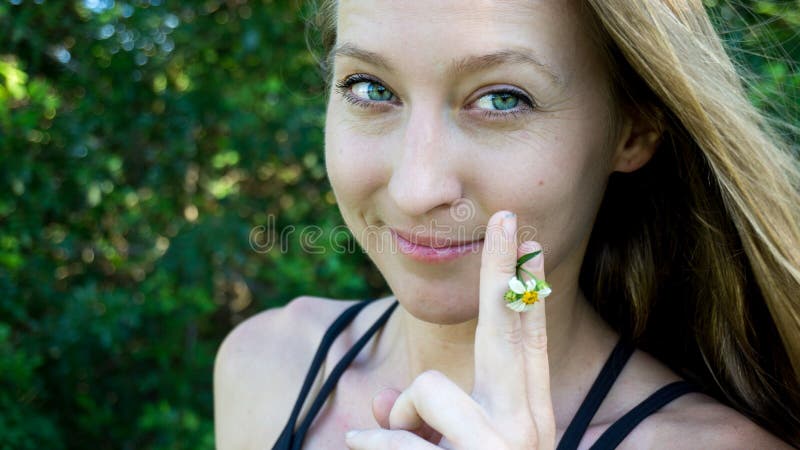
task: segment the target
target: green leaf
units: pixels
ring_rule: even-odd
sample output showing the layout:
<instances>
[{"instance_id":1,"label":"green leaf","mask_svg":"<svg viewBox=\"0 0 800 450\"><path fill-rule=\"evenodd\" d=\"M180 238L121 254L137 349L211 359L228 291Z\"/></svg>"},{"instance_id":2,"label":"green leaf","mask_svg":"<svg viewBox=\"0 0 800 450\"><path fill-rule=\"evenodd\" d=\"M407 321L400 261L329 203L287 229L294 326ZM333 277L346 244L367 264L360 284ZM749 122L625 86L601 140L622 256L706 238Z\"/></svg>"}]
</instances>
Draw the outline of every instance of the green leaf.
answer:
<instances>
[{"instance_id":1,"label":"green leaf","mask_svg":"<svg viewBox=\"0 0 800 450\"><path fill-rule=\"evenodd\" d=\"M519 258L516 267L519 268L525 263L535 257L542 252L540 251L542 250L539 250L526 254Z\"/></svg>"}]
</instances>

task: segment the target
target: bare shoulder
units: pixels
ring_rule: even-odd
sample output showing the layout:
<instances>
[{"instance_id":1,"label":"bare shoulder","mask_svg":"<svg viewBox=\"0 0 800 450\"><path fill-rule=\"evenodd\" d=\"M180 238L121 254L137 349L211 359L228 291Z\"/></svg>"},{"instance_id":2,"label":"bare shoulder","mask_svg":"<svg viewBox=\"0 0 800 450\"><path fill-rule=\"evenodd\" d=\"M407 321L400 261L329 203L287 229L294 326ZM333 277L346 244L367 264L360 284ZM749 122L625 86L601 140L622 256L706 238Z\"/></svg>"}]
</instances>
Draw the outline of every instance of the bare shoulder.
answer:
<instances>
[{"instance_id":1,"label":"bare shoulder","mask_svg":"<svg viewBox=\"0 0 800 450\"><path fill-rule=\"evenodd\" d=\"M325 330L340 312L355 302L303 296L294 299L285 306L264 311L249 318L234 328L226 337L218 350L214 367L214 406L216 443L218 449L260 449L275 442L291 412L316 349Z\"/></svg>"},{"instance_id":2,"label":"bare shoulder","mask_svg":"<svg viewBox=\"0 0 800 450\"><path fill-rule=\"evenodd\" d=\"M789 445L759 426L737 411L704 394L692 393L677 399L649 417L640 424L623 443L620 448L665 448L750 449L754 448L791 449Z\"/></svg>"},{"instance_id":3,"label":"bare shoulder","mask_svg":"<svg viewBox=\"0 0 800 450\"><path fill-rule=\"evenodd\" d=\"M658 448L681 449L685 448L730 449L750 449L754 448L787 449L793 448L739 412L702 393L690 393L677 398L641 422L621 444L619 448ZM659 371L661 380L660 385L664 385L664 373L670 370L645 353L637 352L645 365L650 366L645 375L652 382L659 378ZM676 377L668 381L676 381Z\"/></svg>"}]
</instances>

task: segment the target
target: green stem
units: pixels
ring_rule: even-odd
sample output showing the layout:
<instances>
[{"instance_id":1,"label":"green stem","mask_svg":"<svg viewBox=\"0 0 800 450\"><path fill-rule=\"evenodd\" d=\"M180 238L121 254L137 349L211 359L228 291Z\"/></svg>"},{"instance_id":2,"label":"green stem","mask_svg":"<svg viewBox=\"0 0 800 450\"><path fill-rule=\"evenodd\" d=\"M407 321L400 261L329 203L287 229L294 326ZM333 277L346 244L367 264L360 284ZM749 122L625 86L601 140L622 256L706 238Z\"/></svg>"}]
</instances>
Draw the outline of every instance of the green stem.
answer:
<instances>
[{"instance_id":1,"label":"green stem","mask_svg":"<svg viewBox=\"0 0 800 450\"><path fill-rule=\"evenodd\" d=\"M519 270L521 270L530 276L532 280L533 279L536 280L536 278L532 273L521 267L519 267ZM518 277L522 282L522 280L519 276L519 272L518 274L517 273Z\"/></svg>"}]
</instances>

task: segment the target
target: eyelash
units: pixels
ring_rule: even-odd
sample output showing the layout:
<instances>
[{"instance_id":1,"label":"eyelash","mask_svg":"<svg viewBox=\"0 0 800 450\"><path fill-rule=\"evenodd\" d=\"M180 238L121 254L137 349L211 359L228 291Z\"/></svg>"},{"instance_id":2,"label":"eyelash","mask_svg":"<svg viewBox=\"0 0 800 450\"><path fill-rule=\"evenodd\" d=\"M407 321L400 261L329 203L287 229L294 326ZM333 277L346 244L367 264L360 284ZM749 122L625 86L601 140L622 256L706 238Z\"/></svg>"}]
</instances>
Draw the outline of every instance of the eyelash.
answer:
<instances>
[{"instance_id":1,"label":"eyelash","mask_svg":"<svg viewBox=\"0 0 800 450\"><path fill-rule=\"evenodd\" d=\"M345 100L361 108L367 109L380 108L384 102L376 101L368 101L352 95L350 88L355 84L361 82L370 82L384 86L379 80L368 75L359 73L349 76L335 84L336 90ZM510 94L520 99L525 105L522 109L518 109L506 112L500 112L482 109L482 115L487 118L493 120L512 120L518 118L520 114L525 114L530 113L537 109L537 105L526 95L521 91L515 89L504 88L485 93L484 96L490 94Z\"/></svg>"}]
</instances>

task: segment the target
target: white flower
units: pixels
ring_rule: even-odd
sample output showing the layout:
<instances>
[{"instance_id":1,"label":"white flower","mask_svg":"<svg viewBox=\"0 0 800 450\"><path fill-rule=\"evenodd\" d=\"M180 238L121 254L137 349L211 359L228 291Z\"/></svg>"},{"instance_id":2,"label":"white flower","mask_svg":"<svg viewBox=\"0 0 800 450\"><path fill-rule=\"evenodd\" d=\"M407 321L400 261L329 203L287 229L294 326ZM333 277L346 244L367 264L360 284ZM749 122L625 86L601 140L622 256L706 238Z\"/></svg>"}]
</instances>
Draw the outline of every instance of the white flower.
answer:
<instances>
[{"instance_id":1,"label":"white flower","mask_svg":"<svg viewBox=\"0 0 800 450\"><path fill-rule=\"evenodd\" d=\"M508 282L509 288L504 297L507 307L517 312L526 312L533 308L534 304L550 295L552 291L548 283L543 280L539 280L535 278L528 280L524 283L514 275Z\"/></svg>"},{"instance_id":2,"label":"white flower","mask_svg":"<svg viewBox=\"0 0 800 450\"><path fill-rule=\"evenodd\" d=\"M509 280L508 284L510 289L515 293L520 295L524 294L528 287L520 280L515 276Z\"/></svg>"}]
</instances>

